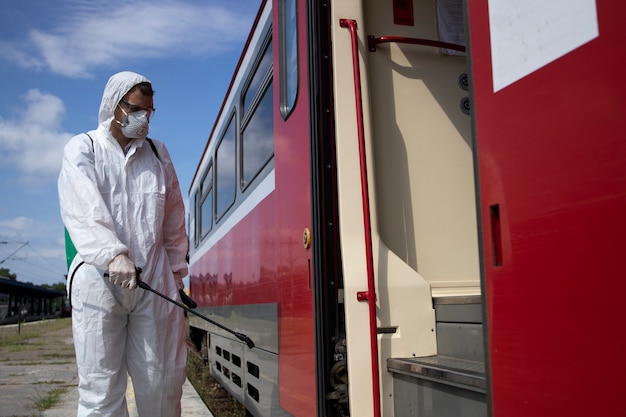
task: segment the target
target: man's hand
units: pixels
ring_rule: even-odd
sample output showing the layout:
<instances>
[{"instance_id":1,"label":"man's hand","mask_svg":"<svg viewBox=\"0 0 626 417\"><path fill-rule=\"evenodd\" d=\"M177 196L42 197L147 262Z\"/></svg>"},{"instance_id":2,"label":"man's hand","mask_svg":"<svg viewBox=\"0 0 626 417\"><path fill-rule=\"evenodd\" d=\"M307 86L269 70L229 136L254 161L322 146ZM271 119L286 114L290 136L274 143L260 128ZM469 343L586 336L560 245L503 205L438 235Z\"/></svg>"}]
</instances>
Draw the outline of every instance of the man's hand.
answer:
<instances>
[{"instance_id":1,"label":"man's hand","mask_svg":"<svg viewBox=\"0 0 626 417\"><path fill-rule=\"evenodd\" d=\"M178 290L184 290L183 273L183 271L175 271L177 272L173 272L173 273L177 287Z\"/></svg>"},{"instance_id":2,"label":"man's hand","mask_svg":"<svg viewBox=\"0 0 626 417\"><path fill-rule=\"evenodd\" d=\"M137 272L134 264L126 254L118 254L109 264L108 269L110 282L123 288L127 288L133 291L137 286Z\"/></svg>"}]
</instances>

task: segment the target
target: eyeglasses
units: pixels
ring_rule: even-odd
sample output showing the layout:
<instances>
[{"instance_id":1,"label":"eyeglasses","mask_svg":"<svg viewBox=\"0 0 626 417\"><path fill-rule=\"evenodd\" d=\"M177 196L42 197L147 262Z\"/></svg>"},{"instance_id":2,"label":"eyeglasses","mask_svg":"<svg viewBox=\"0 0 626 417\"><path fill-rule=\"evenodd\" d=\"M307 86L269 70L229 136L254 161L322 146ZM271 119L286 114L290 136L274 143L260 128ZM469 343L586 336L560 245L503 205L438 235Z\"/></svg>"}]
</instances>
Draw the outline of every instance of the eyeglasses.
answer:
<instances>
[{"instance_id":1,"label":"eyeglasses","mask_svg":"<svg viewBox=\"0 0 626 417\"><path fill-rule=\"evenodd\" d=\"M139 112L137 111L142 111L142 110L147 112L147 116L149 119L156 110L156 109L152 107L150 108L130 103L125 100L122 99L121 102L126 105L128 109L128 113Z\"/></svg>"}]
</instances>

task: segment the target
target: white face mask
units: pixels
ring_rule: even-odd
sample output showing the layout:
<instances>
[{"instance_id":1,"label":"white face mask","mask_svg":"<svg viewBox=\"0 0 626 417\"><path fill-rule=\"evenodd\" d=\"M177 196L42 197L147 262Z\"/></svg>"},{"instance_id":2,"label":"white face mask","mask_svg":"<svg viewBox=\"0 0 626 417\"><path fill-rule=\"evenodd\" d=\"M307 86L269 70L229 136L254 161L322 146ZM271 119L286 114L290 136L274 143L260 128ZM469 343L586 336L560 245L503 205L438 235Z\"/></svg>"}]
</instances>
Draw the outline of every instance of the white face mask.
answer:
<instances>
[{"instance_id":1,"label":"white face mask","mask_svg":"<svg viewBox=\"0 0 626 417\"><path fill-rule=\"evenodd\" d=\"M131 113L127 113L120 107L126 116L123 122L115 121L121 125L121 130L124 136L128 138L132 138L145 139L149 131L149 120L147 116L147 111L143 110Z\"/></svg>"}]
</instances>

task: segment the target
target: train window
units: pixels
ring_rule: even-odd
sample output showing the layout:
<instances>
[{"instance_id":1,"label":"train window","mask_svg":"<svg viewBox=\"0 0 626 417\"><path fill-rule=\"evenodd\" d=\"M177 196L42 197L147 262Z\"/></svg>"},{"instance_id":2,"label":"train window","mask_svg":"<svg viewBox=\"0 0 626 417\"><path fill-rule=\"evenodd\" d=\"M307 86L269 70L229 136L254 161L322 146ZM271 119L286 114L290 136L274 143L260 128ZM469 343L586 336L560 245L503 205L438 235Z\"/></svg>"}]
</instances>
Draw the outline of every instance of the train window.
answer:
<instances>
[{"instance_id":1,"label":"train window","mask_svg":"<svg viewBox=\"0 0 626 417\"><path fill-rule=\"evenodd\" d=\"M243 97L243 105L244 115L247 115L258 96L258 92L271 76L272 62L272 47L271 43L268 39L266 48L259 62L252 78L248 86L247 87Z\"/></svg>"},{"instance_id":2,"label":"train window","mask_svg":"<svg viewBox=\"0 0 626 417\"><path fill-rule=\"evenodd\" d=\"M215 159L216 167L216 218L219 219L234 202L236 189L236 149L235 145L236 133L236 125L234 122L234 113L219 144L216 149Z\"/></svg>"},{"instance_id":3,"label":"train window","mask_svg":"<svg viewBox=\"0 0 626 417\"><path fill-rule=\"evenodd\" d=\"M196 220L199 210L199 196L197 190L193 197L193 204L190 208L190 212L188 216L188 236L190 249L192 246L193 241L193 247L197 247L199 243L199 234L196 228L198 224Z\"/></svg>"},{"instance_id":4,"label":"train window","mask_svg":"<svg viewBox=\"0 0 626 417\"><path fill-rule=\"evenodd\" d=\"M204 238L212 228L213 220L213 179L213 170L211 165L208 170L202 183L201 188L200 214L199 222L200 238Z\"/></svg>"},{"instance_id":5,"label":"train window","mask_svg":"<svg viewBox=\"0 0 626 417\"><path fill-rule=\"evenodd\" d=\"M273 99L273 91L271 82L265 89L264 93L258 105L255 109L242 133L242 187L245 188L260 171L273 154L274 150L274 146Z\"/></svg>"},{"instance_id":6,"label":"train window","mask_svg":"<svg viewBox=\"0 0 626 417\"><path fill-rule=\"evenodd\" d=\"M282 0L279 5L280 21L280 65L280 109L282 118L285 119L289 116L295 104L298 86L298 74L297 19L296 0Z\"/></svg>"},{"instance_id":7,"label":"train window","mask_svg":"<svg viewBox=\"0 0 626 417\"><path fill-rule=\"evenodd\" d=\"M272 70L271 60L272 56L271 38L267 37L265 50L243 94L244 120L242 128L242 138L241 161L242 169L241 185L244 189L261 170L274 153L274 139Z\"/></svg>"}]
</instances>

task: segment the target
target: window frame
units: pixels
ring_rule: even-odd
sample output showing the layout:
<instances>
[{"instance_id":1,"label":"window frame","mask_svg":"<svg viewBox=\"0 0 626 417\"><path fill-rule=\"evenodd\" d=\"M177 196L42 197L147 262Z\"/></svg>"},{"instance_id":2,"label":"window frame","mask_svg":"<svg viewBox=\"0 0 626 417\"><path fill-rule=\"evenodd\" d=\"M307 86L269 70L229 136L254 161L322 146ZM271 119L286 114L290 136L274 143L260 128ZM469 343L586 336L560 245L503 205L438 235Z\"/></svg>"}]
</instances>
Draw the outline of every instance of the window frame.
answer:
<instances>
[{"instance_id":1,"label":"window frame","mask_svg":"<svg viewBox=\"0 0 626 417\"><path fill-rule=\"evenodd\" d=\"M239 138L239 163L240 167L239 172L239 186L242 192L246 190L255 180L273 158L275 153L275 145L272 146L272 151L267 157L259 166L257 171L251 175L247 183L244 173L245 162L244 157L244 138L245 132L259 107L268 90L274 88L274 66L272 61L267 69L266 73L262 75L261 81L256 91L254 91L249 104L246 109L245 98L259 70L260 65L271 46L273 52L271 26L256 56L255 62L240 93L240 97L242 113ZM274 103L271 103L272 115L274 114ZM272 133L272 141L275 137Z\"/></svg>"},{"instance_id":2,"label":"window frame","mask_svg":"<svg viewBox=\"0 0 626 417\"><path fill-rule=\"evenodd\" d=\"M279 21L279 92L280 102L279 106L282 119L287 120L296 106L299 89L299 74L298 9L297 0L280 0L278 5ZM295 83L294 90L291 97L290 92L290 80ZM289 22L288 17L293 17L293 28L288 27ZM291 41L295 42L295 48L290 48L288 42ZM292 60L295 64L295 69L288 67ZM288 75L292 73L296 74L293 80ZM288 9L286 2L290 2L292 8ZM295 56L291 57L290 52L294 52ZM287 14L291 11L291 15Z\"/></svg>"},{"instance_id":3,"label":"window frame","mask_svg":"<svg viewBox=\"0 0 626 417\"><path fill-rule=\"evenodd\" d=\"M235 203L237 199L237 188L238 173L237 164L239 151L239 147L238 143L240 135L237 120L237 112L233 108L225 126L221 133L219 141L215 147L213 154L214 171L215 169L213 188L215 190L214 197L214 217L215 223L219 223L224 216L228 213L230 209ZM234 150L234 156L233 161L235 165L234 168L233 197L229 204L226 205L222 213L218 213L219 183L219 165L218 156L219 150L223 143L229 130L232 126L234 130L234 138L233 142Z\"/></svg>"},{"instance_id":4,"label":"window frame","mask_svg":"<svg viewBox=\"0 0 626 417\"><path fill-rule=\"evenodd\" d=\"M211 232L213 230L215 213L215 196L214 192L215 188L214 162L212 157L209 162L203 179L201 183L199 193L200 197L198 204L199 221L197 227L199 234L199 238L196 239L200 242L204 241ZM203 207L209 194L211 195L210 206L210 224L206 232L204 229L204 212ZM205 190L205 184L207 184L207 179L209 179L208 186Z\"/></svg>"}]
</instances>

